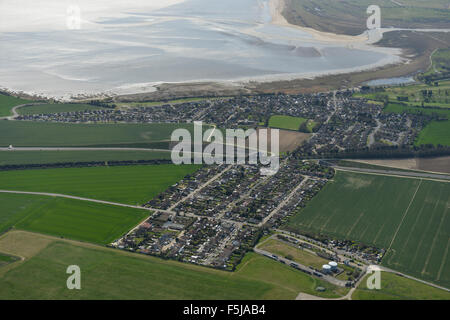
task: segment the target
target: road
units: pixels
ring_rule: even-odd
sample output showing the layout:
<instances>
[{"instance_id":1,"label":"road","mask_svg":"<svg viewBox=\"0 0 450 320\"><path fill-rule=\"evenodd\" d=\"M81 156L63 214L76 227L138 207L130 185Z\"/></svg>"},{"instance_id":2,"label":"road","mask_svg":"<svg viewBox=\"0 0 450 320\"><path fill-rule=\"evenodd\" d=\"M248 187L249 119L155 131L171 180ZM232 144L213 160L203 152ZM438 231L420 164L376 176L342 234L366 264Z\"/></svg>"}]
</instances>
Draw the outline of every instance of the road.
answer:
<instances>
[{"instance_id":1,"label":"road","mask_svg":"<svg viewBox=\"0 0 450 320\"><path fill-rule=\"evenodd\" d=\"M18 105L12 108L11 111L13 114L12 116L0 117L0 120L5 120L5 119L9 120L13 120L19 116L17 109L21 108L22 107L27 107L29 106L42 105L46 103L28 103L26 104Z\"/></svg>"},{"instance_id":2,"label":"road","mask_svg":"<svg viewBox=\"0 0 450 320\"><path fill-rule=\"evenodd\" d=\"M110 147L102 148L94 147L96 148L84 147L13 147L13 149L6 147L0 147L0 151L6 151L10 152L19 151L144 151L155 152L153 151L162 152L171 152L171 150L165 149L161 149L139 148L127 148L129 147L118 148Z\"/></svg>"},{"instance_id":3,"label":"road","mask_svg":"<svg viewBox=\"0 0 450 320\"><path fill-rule=\"evenodd\" d=\"M304 177L304 178L290 193L271 213L267 216L264 218L262 222L258 224L258 227L260 227L267 223L270 219L274 215L284 207L291 199L295 194L305 183L309 181L309 179L308 177Z\"/></svg>"},{"instance_id":4,"label":"road","mask_svg":"<svg viewBox=\"0 0 450 320\"><path fill-rule=\"evenodd\" d=\"M277 255L278 258L272 258L274 259L285 264L289 266L292 264L298 265L301 269L305 270L311 273L318 272L313 269L300 263L281 257ZM331 276L323 274L320 278L321 279L331 283L337 286L344 287L347 281L345 281L339 280ZM260 249L259 249L255 247L253 252L255 252L262 255L270 257L273 257L273 253Z\"/></svg>"},{"instance_id":5,"label":"road","mask_svg":"<svg viewBox=\"0 0 450 320\"><path fill-rule=\"evenodd\" d=\"M203 184L203 185L196 189L191 193L174 204L169 208L169 210L173 210L174 209L181 203L182 203L191 198L195 195L213 182L221 176L226 172L232 168L232 165L228 165L226 168L217 174L209 180Z\"/></svg>"},{"instance_id":6,"label":"road","mask_svg":"<svg viewBox=\"0 0 450 320\"><path fill-rule=\"evenodd\" d=\"M438 174L429 173L415 172L400 171L392 170L382 170L372 169L360 168L348 167L332 166L337 170L341 171L356 172L376 174L382 175L395 176L407 177L416 178L420 178L438 180L442 180L446 182L450 179L450 175Z\"/></svg>"}]
</instances>

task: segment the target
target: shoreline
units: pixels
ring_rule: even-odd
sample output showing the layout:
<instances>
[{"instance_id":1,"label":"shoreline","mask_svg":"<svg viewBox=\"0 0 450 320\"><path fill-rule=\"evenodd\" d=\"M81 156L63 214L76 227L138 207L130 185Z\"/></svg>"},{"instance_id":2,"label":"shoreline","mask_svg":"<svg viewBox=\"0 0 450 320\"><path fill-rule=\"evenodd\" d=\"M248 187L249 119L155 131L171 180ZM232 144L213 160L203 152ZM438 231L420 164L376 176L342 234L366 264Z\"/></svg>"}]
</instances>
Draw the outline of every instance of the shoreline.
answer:
<instances>
[{"instance_id":1,"label":"shoreline","mask_svg":"<svg viewBox=\"0 0 450 320\"><path fill-rule=\"evenodd\" d=\"M313 36L314 40L320 43L335 44L342 46L346 45L352 49L383 53L389 55L375 63L362 66L323 71L294 73L282 73L254 76L238 77L231 79L201 79L173 82L159 82L137 83L124 84L104 91L90 92L81 90L76 94L69 93L61 95L32 91L18 90L14 88L5 86L0 86L0 90L7 92L12 95L34 97L33 98L72 102L94 99L103 99L134 95L148 95L157 94L162 88L190 86L197 86L204 83L208 86L214 86L225 87L229 90L247 90L251 87L259 84L263 86L272 83L291 81L313 80L320 78L326 79L331 76L343 75L370 71L397 65L409 63L410 59L405 56L402 49L389 48L385 47L378 47L368 44L369 37L365 34L354 36L339 35L321 32L313 29L289 24L282 14L285 4L284 0L268 0L269 7L272 20L270 23L279 26L297 29Z\"/></svg>"}]
</instances>

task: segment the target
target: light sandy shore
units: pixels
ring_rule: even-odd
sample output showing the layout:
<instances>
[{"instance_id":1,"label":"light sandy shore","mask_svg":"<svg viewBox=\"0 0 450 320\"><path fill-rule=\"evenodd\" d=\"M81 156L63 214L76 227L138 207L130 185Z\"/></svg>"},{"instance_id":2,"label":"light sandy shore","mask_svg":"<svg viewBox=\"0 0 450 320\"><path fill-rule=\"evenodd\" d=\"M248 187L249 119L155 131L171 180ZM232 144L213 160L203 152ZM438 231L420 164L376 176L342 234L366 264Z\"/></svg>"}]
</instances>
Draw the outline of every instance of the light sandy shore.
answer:
<instances>
[{"instance_id":1,"label":"light sandy shore","mask_svg":"<svg viewBox=\"0 0 450 320\"><path fill-rule=\"evenodd\" d=\"M393 65L403 63L408 63L406 59L401 57L401 50L397 49L377 47L367 44L368 36L365 34L358 36L347 36L321 32L310 28L306 28L290 24L282 15L285 4L285 0L269 0L270 13L272 17L271 23L280 27L297 29L302 31L305 35L305 41L312 36L312 42L318 43L318 46L323 45L342 47L386 54L386 57L374 63L356 67L313 72L290 73L288 74L284 73L249 77L241 77L228 80L206 79L199 79L187 81L175 82L163 82L133 83L121 85L117 87L104 91L99 88L92 88L91 92L83 91L78 90L75 96L68 92L58 96L51 93L44 94L40 92L23 92L29 95L36 96L40 96L44 98L53 98L64 101L70 101L102 98L134 94L141 94L154 92L165 86L171 88L182 87L186 85L202 83L207 86L210 84L216 86L223 87L229 90L236 90L240 87L246 88L251 87L251 83L264 83L302 79L311 79L333 75L372 70L389 65ZM255 30L257 28L250 28L242 31L244 32L264 39L266 35ZM18 92L13 89L4 85L4 89L14 94ZM175 3L183 0L170 0Z\"/></svg>"},{"instance_id":2,"label":"light sandy shore","mask_svg":"<svg viewBox=\"0 0 450 320\"><path fill-rule=\"evenodd\" d=\"M362 44L368 41L368 36L364 34L357 36L353 36L341 35L330 33L322 32L311 28L303 27L295 25L289 23L282 14L286 4L284 0L270 0L269 4L270 6L272 18L272 23L276 25L285 26L298 29L308 33L313 36L315 40L325 42L340 43L344 43L353 44L358 43Z\"/></svg>"}]
</instances>

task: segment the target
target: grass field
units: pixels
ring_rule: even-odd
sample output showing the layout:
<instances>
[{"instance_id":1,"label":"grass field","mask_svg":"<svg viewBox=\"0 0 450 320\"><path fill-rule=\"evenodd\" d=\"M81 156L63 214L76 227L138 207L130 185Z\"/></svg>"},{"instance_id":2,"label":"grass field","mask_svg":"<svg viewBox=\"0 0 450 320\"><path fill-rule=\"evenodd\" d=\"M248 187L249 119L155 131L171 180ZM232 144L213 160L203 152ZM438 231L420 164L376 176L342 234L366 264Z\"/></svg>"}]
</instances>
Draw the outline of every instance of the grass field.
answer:
<instances>
[{"instance_id":1,"label":"grass field","mask_svg":"<svg viewBox=\"0 0 450 320\"><path fill-rule=\"evenodd\" d=\"M174 130L178 128L186 128L193 131L193 125L189 124L80 124L58 123L19 121L6 121L0 121L0 146L6 146L10 145L17 146L39 146L46 147L62 146L111 147L138 147L161 148L168 148L168 143ZM204 126L205 130L209 128Z\"/></svg>"},{"instance_id":2,"label":"grass field","mask_svg":"<svg viewBox=\"0 0 450 320\"><path fill-rule=\"evenodd\" d=\"M298 131L300 127L301 124L307 121L305 118L288 116L274 115L276 116L272 116L269 120L269 127L274 128L284 129Z\"/></svg>"},{"instance_id":3,"label":"grass field","mask_svg":"<svg viewBox=\"0 0 450 320\"><path fill-rule=\"evenodd\" d=\"M301 125L305 123L306 123L306 131L311 132L312 132L316 124L314 121L299 117L297 117L276 115L270 117L268 125L270 128L274 128L283 129L297 131L299 130Z\"/></svg>"},{"instance_id":4,"label":"grass field","mask_svg":"<svg viewBox=\"0 0 450 320\"><path fill-rule=\"evenodd\" d=\"M70 162L86 162L97 161L101 162L133 160L133 161L142 160L167 159L171 158L171 152L155 151L123 151L119 150L115 151L102 150L64 151L66 150L52 151L15 151L0 151L0 166L4 165L33 164L65 163Z\"/></svg>"},{"instance_id":5,"label":"grass field","mask_svg":"<svg viewBox=\"0 0 450 320\"><path fill-rule=\"evenodd\" d=\"M13 107L19 105L31 102L31 101L18 98L1 94L0 95L0 117L3 117L12 115L11 110Z\"/></svg>"},{"instance_id":6,"label":"grass field","mask_svg":"<svg viewBox=\"0 0 450 320\"><path fill-rule=\"evenodd\" d=\"M1 267L14 262L18 260L18 258L10 255L0 253L0 267Z\"/></svg>"},{"instance_id":7,"label":"grass field","mask_svg":"<svg viewBox=\"0 0 450 320\"><path fill-rule=\"evenodd\" d=\"M422 114L431 115L435 114L440 115L447 118L448 119L450 119L450 109L438 108L434 108L428 107L426 108L409 106L400 104L401 103L390 103L384 108L383 112L388 113L398 113L400 114L406 112L406 113L417 114Z\"/></svg>"},{"instance_id":8,"label":"grass field","mask_svg":"<svg viewBox=\"0 0 450 320\"><path fill-rule=\"evenodd\" d=\"M199 165L186 165L178 166L170 164L164 165L121 166L105 167L69 168L21 170L7 171L0 172L0 189L11 190L56 193L129 204L142 204L150 200L155 196L180 180L188 174L192 173L198 169Z\"/></svg>"},{"instance_id":9,"label":"grass field","mask_svg":"<svg viewBox=\"0 0 450 320\"><path fill-rule=\"evenodd\" d=\"M352 297L353 300L450 300L450 293L421 283L392 273L382 272L381 275L381 290L367 290L366 281L363 280L361 284L353 294Z\"/></svg>"},{"instance_id":10,"label":"grass field","mask_svg":"<svg viewBox=\"0 0 450 320\"><path fill-rule=\"evenodd\" d=\"M430 123L420 132L416 142L414 143L417 145L429 144L438 145L438 144L446 146L450 146L450 121L448 120L446 121L434 121Z\"/></svg>"},{"instance_id":11,"label":"grass field","mask_svg":"<svg viewBox=\"0 0 450 320\"><path fill-rule=\"evenodd\" d=\"M22 115L39 114L49 114L54 113L73 112L77 111L96 110L105 110L105 108L87 104L71 104L51 104L35 105L26 107L18 108L17 112Z\"/></svg>"},{"instance_id":12,"label":"grass field","mask_svg":"<svg viewBox=\"0 0 450 320\"><path fill-rule=\"evenodd\" d=\"M439 86L424 84L414 84L402 86L395 86L387 88L383 92L371 93L355 93L353 96L376 101L382 101L389 100L389 102L394 103L398 102L397 97L407 97L409 101L403 101L401 102L409 106L450 108L450 81L439 81ZM422 92L424 90L431 91L433 92L432 96L424 96Z\"/></svg>"},{"instance_id":13,"label":"grass field","mask_svg":"<svg viewBox=\"0 0 450 320\"><path fill-rule=\"evenodd\" d=\"M285 257L289 255L292 256L292 260L300 263L306 266L312 266L315 268L320 270L325 263L326 265L329 261L325 259L311 253L307 251L299 249L282 242L273 239L269 239L269 240L263 243L259 248L278 255L282 257Z\"/></svg>"},{"instance_id":14,"label":"grass field","mask_svg":"<svg viewBox=\"0 0 450 320\"><path fill-rule=\"evenodd\" d=\"M11 227L67 238L103 244L108 244L128 231L149 215L149 211L131 208L121 207L77 200L29 195L9 194L0 193L0 232Z\"/></svg>"},{"instance_id":15,"label":"grass field","mask_svg":"<svg viewBox=\"0 0 450 320\"><path fill-rule=\"evenodd\" d=\"M298 231L327 234L338 238L354 240L386 249L390 248L382 261L383 265L450 288L449 257L448 252L450 221L448 214L450 194L450 184L443 182L343 172L338 172L334 179L302 210L292 217L286 227Z\"/></svg>"},{"instance_id":16,"label":"grass field","mask_svg":"<svg viewBox=\"0 0 450 320\"><path fill-rule=\"evenodd\" d=\"M415 143L416 145L431 144L435 145L442 144L440 145L450 146L450 109L425 107L427 108L415 107L409 106L397 103L389 103L384 110L384 112L389 113L403 113L403 112L415 114L428 114L426 115L438 114L446 118L448 121L434 121L430 123L420 132L418 137Z\"/></svg>"},{"instance_id":17,"label":"grass field","mask_svg":"<svg viewBox=\"0 0 450 320\"><path fill-rule=\"evenodd\" d=\"M444 73L449 71L450 59L450 48L446 49L441 49L436 51L432 56L432 65L429 70L425 73L424 72L424 76L433 75L439 75L440 73Z\"/></svg>"},{"instance_id":18,"label":"grass field","mask_svg":"<svg viewBox=\"0 0 450 320\"><path fill-rule=\"evenodd\" d=\"M321 282L293 269L264 257L251 253L246 256L236 272L226 272L198 266L110 249L88 244L57 240L46 236L19 231L14 231L0 237L0 252L5 250L12 254L27 257L25 262L11 265L4 272L0 267L0 299L212 299L294 299L300 291L317 295L315 289ZM67 290L66 285L67 276L66 267L74 264L79 265L82 273L81 290ZM337 297L337 293L329 291L322 294L328 297ZM340 293L345 294L347 289L335 288Z\"/></svg>"}]
</instances>

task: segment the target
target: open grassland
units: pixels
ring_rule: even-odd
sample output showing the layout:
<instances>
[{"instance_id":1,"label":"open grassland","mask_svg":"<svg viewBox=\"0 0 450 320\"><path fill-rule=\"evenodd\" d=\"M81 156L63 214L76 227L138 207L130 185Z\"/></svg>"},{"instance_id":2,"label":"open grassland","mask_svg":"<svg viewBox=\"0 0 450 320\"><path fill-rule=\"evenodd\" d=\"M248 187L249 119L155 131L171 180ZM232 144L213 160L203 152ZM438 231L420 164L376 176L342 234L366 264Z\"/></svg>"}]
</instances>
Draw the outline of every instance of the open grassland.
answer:
<instances>
[{"instance_id":1,"label":"open grassland","mask_svg":"<svg viewBox=\"0 0 450 320\"><path fill-rule=\"evenodd\" d=\"M424 76L437 75L441 75L450 71L450 48L446 49L441 49L436 51L432 56L432 65L430 68L427 72L423 74Z\"/></svg>"},{"instance_id":2,"label":"open grassland","mask_svg":"<svg viewBox=\"0 0 450 320\"><path fill-rule=\"evenodd\" d=\"M168 143L174 130L178 128L185 128L192 131L194 126L190 124L77 124L22 121L0 121L0 145L5 146L11 145L16 146L31 147L35 146L46 147L64 146L83 147L131 147L168 148ZM209 128L204 126L205 130Z\"/></svg>"},{"instance_id":3,"label":"open grassland","mask_svg":"<svg viewBox=\"0 0 450 320\"><path fill-rule=\"evenodd\" d=\"M22 99L11 96L5 95L0 93L0 117L3 117L12 115L11 110L14 106L20 105L32 102L32 101Z\"/></svg>"},{"instance_id":4,"label":"open grassland","mask_svg":"<svg viewBox=\"0 0 450 320\"><path fill-rule=\"evenodd\" d=\"M150 200L155 196L180 180L188 174L192 173L198 169L200 165L180 165L165 164L160 165L121 166L76 168L40 169L6 171L0 172L0 189L9 190L56 193L135 205L144 203Z\"/></svg>"},{"instance_id":5,"label":"open grassland","mask_svg":"<svg viewBox=\"0 0 450 320\"><path fill-rule=\"evenodd\" d=\"M432 144L436 146L438 144L446 146L450 146L450 121L448 120L446 121L434 121L429 124L420 132L417 141L414 143L417 145Z\"/></svg>"},{"instance_id":6,"label":"open grassland","mask_svg":"<svg viewBox=\"0 0 450 320\"><path fill-rule=\"evenodd\" d=\"M317 124L312 120L304 119L306 118L287 116L276 115L271 117L269 120L268 126L271 128L285 129L287 130L307 132L311 133Z\"/></svg>"},{"instance_id":7,"label":"open grassland","mask_svg":"<svg viewBox=\"0 0 450 320\"><path fill-rule=\"evenodd\" d=\"M420 132L415 144L416 145L432 144L436 146L439 144L446 146L450 146L450 108L414 107L397 103L390 103L385 107L384 112L391 113L410 113L415 114L438 115L442 117L448 119L441 121L433 121L430 123Z\"/></svg>"},{"instance_id":8,"label":"open grassland","mask_svg":"<svg viewBox=\"0 0 450 320\"><path fill-rule=\"evenodd\" d=\"M29 195L7 194L0 193L0 232L11 227L67 238L103 244L107 244L118 238L148 216L149 212L145 210L95 203L77 200Z\"/></svg>"},{"instance_id":9,"label":"open grassland","mask_svg":"<svg viewBox=\"0 0 450 320\"><path fill-rule=\"evenodd\" d=\"M131 161L162 159L171 159L171 153L162 151L154 151L106 150L92 150L68 151L64 150L54 151L15 151L0 151L0 166L5 165L41 164L65 163L78 162L98 162L121 161Z\"/></svg>"},{"instance_id":10,"label":"open grassland","mask_svg":"<svg viewBox=\"0 0 450 320\"><path fill-rule=\"evenodd\" d=\"M203 267L100 247L90 244L52 238L47 236L20 231L12 231L0 237L0 251L6 249L11 254L27 257L25 261L12 264L9 269L4 271L0 267L0 299L259 299L294 299L300 291L317 295L315 289L321 282L293 269L264 257L251 253L246 256L236 272L226 272ZM79 264L82 274L82 290L67 290L66 285L67 276L66 271L67 265ZM331 287L329 291L322 294L332 298L338 295L330 290L345 294L348 289ZM30 247L36 249L30 252Z\"/></svg>"},{"instance_id":11,"label":"open grassland","mask_svg":"<svg viewBox=\"0 0 450 320\"><path fill-rule=\"evenodd\" d=\"M299 232L319 233L333 236L342 239L356 240L366 244L371 244L381 248L389 249L383 260L383 265L419 278L445 286L450 288L449 258L448 252L450 239L449 235L450 221L448 214L450 194L450 184L445 182L343 172L338 172L334 179L302 210L292 217L285 228Z\"/></svg>"},{"instance_id":12,"label":"open grassland","mask_svg":"<svg viewBox=\"0 0 450 320\"><path fill-rule=\"evenodd\" d=\"M9 255L1 253L0 254L0 267L1 267L14 262L18 260L19 258Z\"/></svg>"},{"instance_id":13,"label":"open grassland","mask_svg":"<svg viewBox=\"0 0 450 320\"><path fill-rule=\"evenodd\" d=\"M438 86L426 84L415 84L400 86L395 86L383 89L386 91L374 93L355 93L353 96L376 101L388 101L392 103L399 102L398 97L403 98L408 101L402 101L402 103L409 106L428 107L433 107L450 108L450 81L438 81L439 85ZM426 95L422 94L425 89L428 93ZM431 90L433 94L428 94Z\"/></svg>"},{"instance_id":14,"label":"open grassland","mask_svg":"<svg viewBox=\"0 0 450 320\"><path fill-rule=\"evenodd\" d=\"M291 260L295 261L302 264L306 266L312 266L315 268L320 270L325 263L326 265L329 261L305 250L300 249L292 246L281 241L270 239L258 247L258 248L270 252L282 257L291 256Z\"/></svg>"},{"instance_id":15,"label":"open grassland","mask_svg":"<svg viewBox=\"0 0 450 320\"><path fill-rule=\"evenodd\" d=\"M304 118L288 116L275 115L270 118L269 123L269 127L274 128L284 129L298 131L300 127L301 124L306 122L308 120Z\"/></svg>"},{"instance_id":16,"label":"open grassland","mask_svg":"<svg viewBox=\"0 0 450 320\"><path fill-rule=\"evenodd\" d=\"M353 294L352 297L353 300L450 300L450 293L443 290L432 287L417 281L412 280L393 273L383 272L381 274L381 290L368 290L365 279L366 280L368 276L363 280L361 284Z\"/></svg>"},{"instance_id":17,"label":"open grassland","mask_svg":"<svg viewBox=\"0 0 450 320\"><path fill-rule=\"evenodd\" d=\"M409 106L398 103L390 103L384 108L383 112L388 113L400 113L398 114L405 113L418 114L433 115L433 114L442 116L444 118L450 119L450 109L425 107L427 108Z\"/></svg>"},{"instance_id":18,"label":"open grassland","mask_svg":"<svg viewBox=\"0 0 450 320\"><path fill-rule=\"evenodd\" d=\"M28 106L17 109L17 112L22 115L39 114L45 114L58 113L71 112L91 110L97 110L106 109L101 107L88 104L72 104L69 103L65 104L48 104Z\"/></svg>"},{"instance_id":19,"label":"open grassland","mask_svg":"<svg viewBox=\"0 0 450 320\"><path fill-rule=\"evenodd\" d=\"M406 28L448 28L450 15L448 11L448 1L444 0L430 0L426 1L410 0L399 0L395 1L387 0L348 0L344 1L326 0L286 0L287 5L283 13L289 22L303 26L310 27L322 31L343 34L358 35L365 31L367 15L366 10L369 5L378 5L381 7L382 21L382 27L387 27L392 26Z\"/></svg>"}]
</instances>

